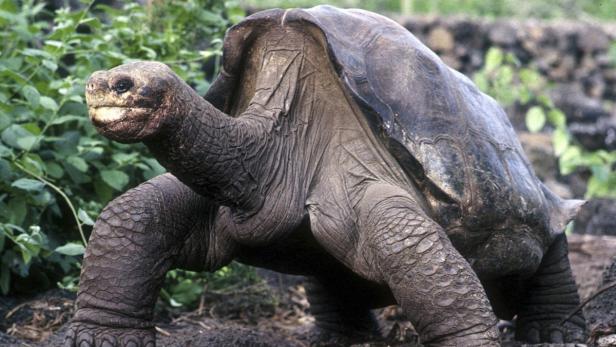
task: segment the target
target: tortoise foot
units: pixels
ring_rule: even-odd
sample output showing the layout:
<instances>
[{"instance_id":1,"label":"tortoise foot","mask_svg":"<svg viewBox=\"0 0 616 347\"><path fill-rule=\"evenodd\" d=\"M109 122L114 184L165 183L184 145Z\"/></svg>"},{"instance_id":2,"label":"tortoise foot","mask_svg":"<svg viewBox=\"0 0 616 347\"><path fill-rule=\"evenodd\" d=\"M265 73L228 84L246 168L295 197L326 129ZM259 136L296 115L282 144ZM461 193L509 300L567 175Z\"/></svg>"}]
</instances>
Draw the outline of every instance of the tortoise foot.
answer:
<instances>
[{"instance_id":1,"label":"tortoise foot","mask_svg":"<svg viewBox=\"0 0 616 347\"><path fill-rule=\"evenodd\" d=\"M64 347L155 347L155 333L153 329L112 328L86 323L72 322L65 336Z\"/></svg>"},{"instance_id":2,"label":"tortoise foot","mask_svg":"<svg viewBox=\"0 0 616 347\"><path fill-rule=\"evenodd\" d=\"M562 325L558 321L551 324L534 322L523 327L524 331L522 335L527 343L534 344L548 343L551 344L569 344L584 343L586 339L585 330L578 325L568 322Z\"/></svg>"}]
</instances>

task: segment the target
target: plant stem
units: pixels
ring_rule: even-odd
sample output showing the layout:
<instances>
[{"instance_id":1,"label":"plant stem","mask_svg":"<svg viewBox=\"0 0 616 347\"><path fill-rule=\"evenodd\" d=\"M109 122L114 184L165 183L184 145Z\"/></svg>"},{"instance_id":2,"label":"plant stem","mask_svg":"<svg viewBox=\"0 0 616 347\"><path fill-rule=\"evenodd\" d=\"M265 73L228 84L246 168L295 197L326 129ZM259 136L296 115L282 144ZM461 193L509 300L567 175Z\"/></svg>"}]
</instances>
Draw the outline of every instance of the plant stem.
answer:
<instances>
[{"instance_id":1,"label":"plant stem","mask_svg":"<svg viewBox=\"0 0 616 347\"><path fill-rule=\"evenodd\" d=\"M58 193L65 201L69 207L71 211L76 222L76 224L84 246L87 246L87 241L80 221L74 206L67 195L57 186L40 176L30 171L16 162L13 163L21 170L27 174L35 178L41 182L48 186Z\"/></svg>"}]
</instances>

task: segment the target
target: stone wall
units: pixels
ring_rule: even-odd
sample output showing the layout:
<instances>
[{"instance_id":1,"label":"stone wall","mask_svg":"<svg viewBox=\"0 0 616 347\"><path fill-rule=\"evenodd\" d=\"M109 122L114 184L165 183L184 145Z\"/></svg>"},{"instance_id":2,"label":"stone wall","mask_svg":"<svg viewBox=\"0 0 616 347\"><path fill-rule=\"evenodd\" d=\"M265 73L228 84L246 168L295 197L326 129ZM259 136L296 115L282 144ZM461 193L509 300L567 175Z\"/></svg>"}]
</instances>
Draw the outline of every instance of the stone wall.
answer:
<instances>
[{"instance_id":1,"label":"stone wall","mask_svg":"<svg viewBox=\"0 0 616 347\"><path fill-rule=\"evenodd\" d=\"M616 64L610 56L609 52L612 42L616 41L616 24L596 24L567 21L553 22L473 19L430 17L396 18L403 25L439 55L450 66L470 76L483 66L484 57L489 47L497 47L514 54L522 64L534 67L554 84L550 93L556 105L566 113L572 134L588 149L616 149ZM523 127L523 123L513 121L515 125Z\"/></svg>"}]
</instances>

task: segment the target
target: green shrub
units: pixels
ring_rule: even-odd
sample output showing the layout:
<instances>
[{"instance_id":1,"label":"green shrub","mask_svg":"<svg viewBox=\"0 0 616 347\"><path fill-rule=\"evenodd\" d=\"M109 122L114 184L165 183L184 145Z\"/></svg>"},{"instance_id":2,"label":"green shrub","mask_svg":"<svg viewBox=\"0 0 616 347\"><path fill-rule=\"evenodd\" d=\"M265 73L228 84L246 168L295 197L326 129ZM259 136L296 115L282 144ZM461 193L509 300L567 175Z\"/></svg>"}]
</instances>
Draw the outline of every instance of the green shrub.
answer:
<instances>
[{"instance_id":1,"label":"green shrub","mask_svg":"<svg viewBox=\"0 0 616 347\"><path fill-rule=\"evenodd\" d=\"M141 146L115 143L98 135L88 120L84 97L84 81L92 72L137 59L164 61L202 94L209 86L203 71L205 62L220 57L221 40L227 27L242 16L241 10L231 2L219 0L192 0L180 2L154 1L151 5L143 6L127 1L121 10L105 6L92 7L93 0L76 10L62 9L52 13L45 9L45 2L10 0L0 0L0 37L3 47L0 57L0 292L6 295L23 278L41 273L48 283L66 275L65 286L71 286L93 220L108 201L125 190L165 171Z\"/></svg>"},{"instance_id":2,"label":"green shrub","mask_svg":"<svg viewBox=\"0 0 616 347\"><path fill-rule=\"evenodd\" d=\"M199 273L188 271L178 270L170 271L166 278L164 286L161 292L161 296L171 307L184 307L193 308L199 300L204 290L213 291L218 291L223 290L227 291L246 287L263 281L257 275L253 267L246 266L236 262L233 262L214 273Z\"/></svg>"},{"instance_id":3,"label":"green shrub","mask_svg":"<svg viewBox=\"0 0 616 347\"><path fill-rule=\"evenodd\" d=\"M535 70L529 67L522 67L513 54L504 52L497 48L491 48L486 54L484 67L474 75L474 81L481 90L492 96L504 106L508 106L515 103L527 109L525 120L527 129L532 132L541 131L548 124L551 129L554 153L558 158L561 175L568 175L577 170L588 170L591 174L587 184L586 197L616 197L616 151L599 150L595 151L587 151L572 138L567 128L566 118L562 111L555 107L545 91L549 86L546 80Z\"/></svg>"},{"instance_id":4,"label":"green shrub","mask_svg":"<svg viewBox=\"0 0 616 347\"><path fill-rule=\"evenodd\" d=\"M616 2L612 0L528 0L524 1L510 0L423 0L384 0L378 1L368 0L240 0L241 4L260 9L276 7L286 8L301 7L310 7L322 4L328 4L340 7L357 8L380 12L405 12L404 14L468 15L472 16L495 17L538 18L549 19L555 18L578 19L591 19L614 20L616 16Z\"/></svg>"}]
</instances>

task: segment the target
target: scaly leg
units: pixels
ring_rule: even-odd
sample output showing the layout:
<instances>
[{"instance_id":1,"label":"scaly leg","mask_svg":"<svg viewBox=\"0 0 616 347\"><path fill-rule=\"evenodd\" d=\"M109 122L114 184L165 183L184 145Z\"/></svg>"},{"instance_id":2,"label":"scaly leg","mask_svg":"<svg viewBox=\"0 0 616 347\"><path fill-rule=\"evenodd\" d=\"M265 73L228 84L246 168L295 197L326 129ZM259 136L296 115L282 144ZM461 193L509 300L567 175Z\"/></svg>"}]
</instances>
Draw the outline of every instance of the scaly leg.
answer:
<instances>
[{"instance_id":1,"label":"scaly leg","mask_svg":"<svg viewBox=\"0 0 616 347\"><path fill-rule=\"evenodd\" d=\"M579 305L579 298L576 285L572 275L568 257L568 248L566 237L563 233L557 237L546 253L537 271L526 283L527 291L522 297L520 302L516 330L516 339L531 343L542 343L547 342L552 343L585 342L585 320L582 314L581 310L562 325L561 321Z\"/></svg>"},{"instance_id":2,"label":"scaly leg","mask_svg":"<svg viewBox=\"0 0 616 347\"><path fill-rule=\"evenodd\" d=\"M453 246L442 228L428 217L408 193L398 187L382 184L375 184L368 188L358 208L360 233L358 256L364 259L363 266L379 280L387 284L418 332L422 343L427 346L499 346L499 337L496 325L497 321L484 291L476 275L466 261Z\"/></svg>"},{"instance_id":3,"label":"scaly leg","mask_svg":"<svg viewBox=\"0 0 616 347\"><path fill-rule=\"evenodd\" d=\"M76 303L77 309L65 339L65 346L70 347L109 346L155 347L155 334L152 321L154 305L166 272L174 267L201 269L207 266L206 251L211 240L210 225L217 210L215 206L188 188L171 175L165 173L127 192L108 204L97 220L86 251L80 281L80 287Z\"/></svg>"}]
</instances>

